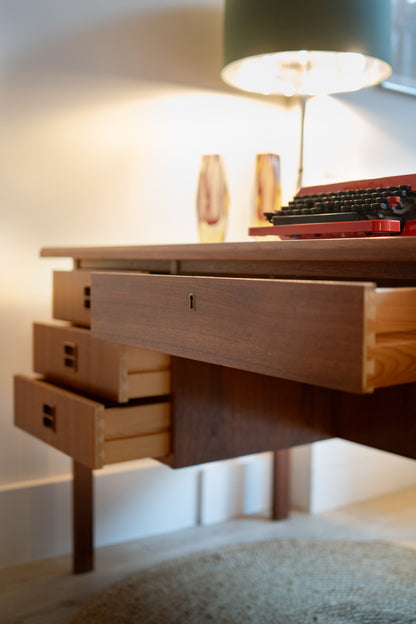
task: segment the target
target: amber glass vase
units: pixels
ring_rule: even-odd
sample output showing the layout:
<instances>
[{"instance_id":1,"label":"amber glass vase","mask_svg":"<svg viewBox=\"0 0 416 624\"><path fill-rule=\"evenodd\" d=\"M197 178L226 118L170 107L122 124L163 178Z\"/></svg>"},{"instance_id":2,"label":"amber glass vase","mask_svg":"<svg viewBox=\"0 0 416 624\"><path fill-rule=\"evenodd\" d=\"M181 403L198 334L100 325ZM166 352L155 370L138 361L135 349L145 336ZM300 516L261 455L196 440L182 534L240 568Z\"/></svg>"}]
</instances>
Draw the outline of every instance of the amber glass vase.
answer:
<instances>
[{"instance_id":1,"label":"amber glass vase","mask_svg":"<svg viewBox=\"0 0 416 624\"><path fill-rule=\"evenodd\" d=\"M259 227L271 225L264 215L265 212L272 212L281 209L281 193L280 170L280 158L277 154L269 153L257 154L256 161L255 198L254 213L251 224L252 226Z\"/></svg>"},{"instance_id":2,"label":"amber glass vase","mask_svg":"<svg viewBox=\"0 0 416 624\"><path fill-rule=\"evenodd\" d=\"M216 154L202 156L198 182L196 202L199 239L202 243L223 242L225 237L228 215L229 196L228 187L223 159L220 155Z\"/></svg>"}]
</instances>

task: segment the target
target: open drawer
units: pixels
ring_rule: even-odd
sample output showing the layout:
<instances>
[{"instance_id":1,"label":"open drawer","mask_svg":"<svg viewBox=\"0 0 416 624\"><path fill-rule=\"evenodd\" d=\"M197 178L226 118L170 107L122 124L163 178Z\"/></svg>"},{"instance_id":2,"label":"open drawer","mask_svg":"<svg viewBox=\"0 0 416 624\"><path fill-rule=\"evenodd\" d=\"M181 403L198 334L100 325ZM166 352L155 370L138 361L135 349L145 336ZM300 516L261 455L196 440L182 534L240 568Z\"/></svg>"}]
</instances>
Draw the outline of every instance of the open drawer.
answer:
<instances>
[{"instance_id":1,"label":"open drawer","mask_svg":"<svg viewBox=\"0 0 416 624\"><path fill-rule=\"evenodd\" d=\"M89 329L60 324L33 323L33 369L54 383L62 384L81 391L97 394L101 397L118 402L126 402L131 399L170 394L170 356L153 351L93 338Z\"/></svg>"},{"instance_id":2,"label":"open drawer","mask_svg":"<svg viewBox=\"0 0 416 624\"><path fill-rule=\"evenodd\" d=\"M100 468L107 464L142 458L158 458L167 456L170 452L170 403L168 398L155 402L129 404L125 406L106 405L62 389L42 380L16 375L14 379L14 387L15 425L91 468Z\"/></svg>"},{"instance_id":3,"label":"open drawer","mask_svg":"<svg viewBox=\"0 0 416 624\"><path fill-rule=\"evenodd\" d=\"M379 387L416 381L416 288L378 289L374 283L350 282L171 276L96 272L92 274L91 295L93 303L91 321L92 335L103 339L161 351L173 355L325 387L357 393L370 392Z\"/></svg>"}]
</instances>

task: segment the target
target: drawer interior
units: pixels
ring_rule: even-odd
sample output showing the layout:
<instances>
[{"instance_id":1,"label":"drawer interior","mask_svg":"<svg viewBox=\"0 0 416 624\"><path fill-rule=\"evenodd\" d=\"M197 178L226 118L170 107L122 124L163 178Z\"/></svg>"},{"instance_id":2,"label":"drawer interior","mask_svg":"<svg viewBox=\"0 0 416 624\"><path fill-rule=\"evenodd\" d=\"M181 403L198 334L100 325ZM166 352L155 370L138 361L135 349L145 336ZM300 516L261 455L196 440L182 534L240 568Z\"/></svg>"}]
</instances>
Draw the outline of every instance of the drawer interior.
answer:
<instances>
[{"instance_id":1,"label":"drawer interior","mask_svg":"<svg viewBox=\"0 0 416 624\"><path fill-rule=\"evenodd\" d=\"M374 291L371 318L369 322L369 327L367 355L367 386L369 390L375 388L408 383L416 381L416 288L379 288Z\"/></svg>"},{"instance_id":2,"label":"drawer interior","mask_svg":"<svg viewBox=\"0 0 416 624\"><path fill-rule=\"evenodd\" d=\"M107 464L145 457L151 457L156 458L166 456L170 453L170 404L166 402L147 405L106 409L103 414L102 464Z\"/></svg>"}]
</instances>

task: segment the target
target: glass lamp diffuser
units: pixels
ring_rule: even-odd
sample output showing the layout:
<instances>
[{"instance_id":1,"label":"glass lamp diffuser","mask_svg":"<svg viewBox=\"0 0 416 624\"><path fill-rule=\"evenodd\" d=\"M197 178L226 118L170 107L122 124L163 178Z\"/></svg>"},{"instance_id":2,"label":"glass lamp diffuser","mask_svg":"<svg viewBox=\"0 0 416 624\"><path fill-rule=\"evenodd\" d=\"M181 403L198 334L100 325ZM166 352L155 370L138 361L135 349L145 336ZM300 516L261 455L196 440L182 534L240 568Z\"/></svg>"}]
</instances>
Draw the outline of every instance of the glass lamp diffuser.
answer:
<instances>
[{"instance_id":1,"label":"glass lamp diffuser","mask_svg":"<svg viewBox=\"0 0 416 624\"><path fill-rule=\"evenodd\" d=\"M246 91L265 94L302 95L314 95L352 91L380 83L391 74L390 58L391 0L289 0L226 0L225 7L223 80L228 84Z\"/></svg>"}]
</instances>

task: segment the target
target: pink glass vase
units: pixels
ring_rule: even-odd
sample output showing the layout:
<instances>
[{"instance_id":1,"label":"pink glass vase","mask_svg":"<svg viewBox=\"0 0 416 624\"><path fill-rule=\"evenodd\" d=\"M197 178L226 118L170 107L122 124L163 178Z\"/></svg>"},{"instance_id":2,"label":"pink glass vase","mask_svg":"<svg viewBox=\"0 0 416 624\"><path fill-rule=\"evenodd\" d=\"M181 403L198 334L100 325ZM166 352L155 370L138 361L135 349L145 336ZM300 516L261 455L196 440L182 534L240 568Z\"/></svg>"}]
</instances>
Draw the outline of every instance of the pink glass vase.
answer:
<instances>
[{"instance_id":1,"label":"pink glass vase","mask_svg":"<svg viewBox=\"0 0 416 624\"><path fill-rule=\"evenodd\" d=\"M222 157L218 154L202 155L198 184L196 202L199 239L202 243L224 242L228 216L229 196L224 164Z\"/></svg>"},{"instance_id":2,"label":"pink glass vase","mask_svg":"<svg viewBox=\"0 0 416 624\"><path fill-rule=\"evenodd\" d=\"M269 153L257 154L256 162L255 199L254 213L251 225L257 227L261 227L271 225L264 215L265 212L273 212L281 209L281 193L280 170L280 158L277 154Z\"/></svg>"}]
</instances>

